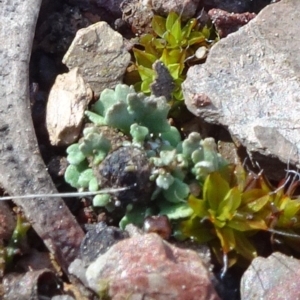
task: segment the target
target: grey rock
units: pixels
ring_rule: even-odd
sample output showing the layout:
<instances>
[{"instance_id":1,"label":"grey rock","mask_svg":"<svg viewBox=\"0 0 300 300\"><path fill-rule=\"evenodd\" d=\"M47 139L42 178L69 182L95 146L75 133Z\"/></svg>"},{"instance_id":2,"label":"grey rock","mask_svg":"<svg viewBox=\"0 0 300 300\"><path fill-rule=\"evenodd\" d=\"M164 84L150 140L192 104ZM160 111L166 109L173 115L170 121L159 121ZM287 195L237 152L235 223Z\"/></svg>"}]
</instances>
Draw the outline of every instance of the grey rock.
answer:
<instances>
[{"instance_id":1,"label":"grey rock","mask_svg":"<svg viewBox=\"0 0 300 300\"><path fill-rule=\"evenodd\" d=\"M27 0L25 6L24 1L15 0L13 4L9 1L1 1L0 20L0 136L1 141L0 172L0 185L9 195L46 194L57 193L56 188L47 172L46 167L40 154L31 117L31 109L29 99L29 65L32 43L34 38L35 28L42 0ZM61 198L54 198L50 201L44 197L26 200L20 199L13 200L22 210L26 218L31 224L55 258L58 263L67 274L67 267L75 258L84 234L77 222ZM25 293L17 299L26 299Z\"/></svg>"},{"instance_id":2,"label":"grey rock","mask_svg":"<svg viewBox=\"0 0 300 300\"><path fill-rule=\"evenodd\" d=\"M82 260L78 258L76 258L69 266L68 270L69 274L80 280L80 282L84 284L86 286L88 286L88 283L86 279L86 274L87 264Z\"/></svg>"},{"instance_id":3,"label":"grey rock","mask_svg":"<svg viewBox=\"0 0 300 300\"><path fill-rule=\"evenodd\" d=\"M121 4L122 16L123 20L130 24L131 28L135 34L139 35L146 32L152 32L151 22L152 20L153 14L159 14L157 15L167 16L169 12L173 11L182 17L183 20L187 20L195 16L200 0L175 0L177 1L169 0L165 1L157 0L124 0Z\"/></svg>"},{"instance_id":4,"label":"grey rock","mask_svg":"<svg viewBox=\"0 0 300 300\"><path fill-rule=\"evenodd\" d=\"M88 27L78 31L75 38L63 59L63 63L67 65L69 69L77 67L84 78L85 82L89 83L95 94L98 95L106 88L113 88L117 84L122 82L123 76L130 61L130 55L125 48L124 42L122 36L111 28L106 22L99 22Z\"/></svg>"},{"instance_id":5,"label":"grey rock","mask_svg":"<svg viewBox=\"0 0 300 300\"><path fill-rule=\"evenodd\" d=\"M208 122L220 124L228 128L232 136L246 146L249 154L256 160L262 156L270 158L277 157L285 164L289 162L299 166L300 144L300 120L299 116L300 104L300 83L299 79L300 65L300 56L296 55L300 46L299 40L294 37L298 35L300 12L300 2L296 0L283 0L278 3L268 6L255 18L237 32L230 35L213 46L205 64L192 67L188 70L187 78L183 85L183 91L187 107L193 113Z\"/></svg>"},{"instance_id":6,"label":"grey rock","mask_svg":"<svg viewBox=\"0 0 300 300\"><path fill-rule=\"evenodd\" d=\"M128 234L120 229L112 226L108 226L104 223L100 222L87 232L87 233L81 244L80 251L80 256L83 261L87 264L89 264L93 261L100 255L104 253L114 244L125 238L128 238Z\"/></svg>"},{"instance_id":7,"label":"grey rock","mask_svg":"<svg viewBox=\"0 0 300 300\"><path fill-rule=\"evenodd\" d=\"M50 299L52 300L75 300L74 298L68 295L57 295L59 296L55 296Z\"/></svg>"},{"instance_id":8,"label":"grey rock","mask_svg":"<svg viewBox=\"0 0 300 300\"><path fill-rule=\"evenodd\" d=\"M3 284L3 289L5 292L3 299L8 300L31 299L51 299L53 295L61 294L62 282L58 276L53 272L47 269L42 269L40 270L32 270L25 273L13 273L11 272L4 277L2 282Z\"/></svg>"},{"instance_id":9,"label":"grey rock","mask_svg":"<svg viewBox=\"0 0 300 300\"><path fill-rule=\"evenodd\" d=\"M253 260L250 266L243 275L241 282L241 300L254 300L258 299L271 300L300 299L300 284L299 280L300 272L300 261L296 259L277 252L267 258L259 257Z\"/></svg>"}]
</instances>

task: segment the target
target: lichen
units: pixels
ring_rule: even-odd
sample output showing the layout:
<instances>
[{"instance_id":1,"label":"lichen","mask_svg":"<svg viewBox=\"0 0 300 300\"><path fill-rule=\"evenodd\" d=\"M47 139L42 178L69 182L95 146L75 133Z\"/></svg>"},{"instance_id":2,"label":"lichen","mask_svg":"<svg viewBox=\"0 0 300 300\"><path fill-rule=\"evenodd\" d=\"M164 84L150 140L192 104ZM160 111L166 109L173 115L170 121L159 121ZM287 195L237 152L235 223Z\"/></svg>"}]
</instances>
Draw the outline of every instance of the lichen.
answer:
<instances>
[{"instance_id":1,"label":"lichen","mask_svg":"<svg viewBox=\"0 0 300 300\"><path fill-rule=\"evenodd\" d=\"M141 93L136 93L133 88L126 85L117 85L115 90L107 89L102 92L99 99L86 114L93 124L88 126L83 132L83 136L77 144L72 145L67 149L69 165L65 174L65 178L68 183L77 189L94 191L98 189L107 188L128 187L128 190L109 195L105 194L95 196L93 202L95 206L104 206L110 211L116 209L121 210L124 216L120 223L122 227L131 222L141 226L145 217L156 214L165 215L171 220L175 222L180 219L190 216L193 212L187 201L190 194L190 184L197 184L200 188L207 174L223 167L227 162L217 153L215 141L211 138L202 140L200 134L192 133L182 141L180 132L168 123L168 114L171 107L164 97L146 96ZM107 135L107 128L111 128L111 132Z\"/></svg>"}]
</instances>

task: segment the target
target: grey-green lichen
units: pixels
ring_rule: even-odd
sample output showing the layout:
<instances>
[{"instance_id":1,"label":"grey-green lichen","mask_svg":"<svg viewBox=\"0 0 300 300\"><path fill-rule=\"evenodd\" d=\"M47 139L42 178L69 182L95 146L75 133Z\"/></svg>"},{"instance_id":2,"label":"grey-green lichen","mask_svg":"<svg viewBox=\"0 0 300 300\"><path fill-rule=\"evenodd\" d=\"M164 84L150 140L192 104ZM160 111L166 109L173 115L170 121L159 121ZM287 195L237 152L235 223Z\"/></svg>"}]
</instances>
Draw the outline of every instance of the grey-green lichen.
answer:
<instances>
[{"instance_id":1,"label":"grey-green lichen","mask_svg":"<svg viewBox=\"0 0 300 300\"><path fill-rule=\"evenodd\" d=\"M65 179L70 185L80 190L95 191L102 188L113 187L123 187L131 184L136 186L127 191L113 195L105 194L95 196L93 200L93 206L105 206L109 211L122 207L124 216L120 222L121 228L130 223L141 224L146 216L157 214L166 214L171 221L187 217L192 214L192 210L187 203L187 199L191 191L190 185L201 185L208 174L223 167L227 164L217 151L214 139L208 138L202 140L199 133L194 132L182 141L180 132L168 122L169 105L164 97L146 96L141 93L136 93L133 88L122 84L116 86L115 90L107 89L102 92L99 99L86 114L89 119L93 124L85 128L82 137L79 142L68 147L67 151L69 164L65 174Z\"/></svg>"}]
</instances>

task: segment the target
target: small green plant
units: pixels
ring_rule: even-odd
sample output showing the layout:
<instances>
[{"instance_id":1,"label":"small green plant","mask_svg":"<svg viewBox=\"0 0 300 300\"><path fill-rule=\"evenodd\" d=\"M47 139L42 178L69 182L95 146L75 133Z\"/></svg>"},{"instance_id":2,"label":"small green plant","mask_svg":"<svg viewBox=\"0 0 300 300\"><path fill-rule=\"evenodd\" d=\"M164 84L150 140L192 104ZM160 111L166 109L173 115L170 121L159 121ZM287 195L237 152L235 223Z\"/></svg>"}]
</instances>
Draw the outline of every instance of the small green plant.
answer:
<instances>
[{"instance_id":1,"label":"small green plant","mask_svg":"<svg viewBox=\"0 0 300 300\"><path fill-rule=\"evenodd\" d=\"M167 215L170 220L177 220L192 215L192 210L187 203L187 199L190 193L190 184L199 186L208 174L225 166L227 162L217 153L215 141L211 138L202 140L198 133L192 133L182 141L179 131L168 123L167 117L170 110L170 106L164 97L146 96L142 93L136 93L133 88L126 85L117 85L115 90L107 89L102 92L99 99L86 114L93 123L84 129L83 136L78 143L72 145L67 149L69 165L65 174L65 178L68 183L79 190L97 191L102 188L123 186L136 184L135 193L128 191L115 197L108 194L96 195L93 200L94 206L105 206L109 211L123 207L124 216L120 223L122 228L129 223L141 225L145 217L156 214Z\"/></svg>"},{"instance_id":2,"label":"small green plant","mask_svg":"<svg viewBox=\"0 0 300 300\"><path fill-rule=\"evenodd\" d=\"M153 34L143 34L139 39L139 45L133 49L135 60L135 66L134 70L138 72L141 79L139 83L135 84L135 88L146 94L151 94L151 86L158 75L152 65L158 60L162 62L168 70L173 79L174 87L172 94L173 100L183 100L181 85L186 76L187 68L187 62L192 65L197 59L197 50L201 47L208 48L211 43L209 39L211 36L211 28L207 27L200 28L197 19L194 18L183 24L180 17L174 12L170 12L167 18L155 15L152 20Z\"/></svg>"},{"instance_id":3,"label":"small green plant","mask_svg":"<svg viewBox=\"0 0 300 300\"><path fill-rule=\"evenodd\" d=\"M209 243L215 254L224 264L224 270L236 263L240 256L249 261L258 255L254 244L250 238L259 231L268 231L281 237L287 245L293 245L294 249L299 246L299 240L296 244L295 241L299 236L300 216L300 198L292 199L291 195L293 194L295 188L295 184L285 192L283 186L274 190L261 173L253 178L253 174L247 175L241 166L232 166L230 165L219 171L210 173L205 180L201 197L189 196L188 202L194 213L186 220L182 223L180 228L185 236L187 236L201 243Z\"/></svg>"},{"instance_id":4,"label":"small green plant","mask_svg":"<svg viewBox=\"0 0 300 300\"><path fill-rule=\"evenodd\" d=\"M0 247L0 268L1 272L4 272L4 270L9 268L12 267L12 263L15 256L15 255L20 253L20 247L22 242L26 237L27 232L31 226L21 213L17 213L17 221L16 226L10 239L7 246L5 248L4 246Z\"/></svg>"}]
</instances>

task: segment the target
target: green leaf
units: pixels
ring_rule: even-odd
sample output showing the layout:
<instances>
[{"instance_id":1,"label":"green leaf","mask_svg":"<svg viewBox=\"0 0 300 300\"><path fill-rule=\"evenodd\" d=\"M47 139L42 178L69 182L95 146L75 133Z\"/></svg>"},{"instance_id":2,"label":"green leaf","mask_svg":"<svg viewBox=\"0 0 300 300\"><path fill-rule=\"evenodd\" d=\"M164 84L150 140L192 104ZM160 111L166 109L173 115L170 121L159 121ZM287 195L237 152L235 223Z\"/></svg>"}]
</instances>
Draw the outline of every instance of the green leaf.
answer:
<instances>
[{"instance_id":1,"label":"green leaf","mask_svg":"<svg viewBox=\"0 0 300 300\"><path fill-rule=\"evenodd\" d=\"M164 39L156 38L156 39L152 41L152 43L156 50L156 53L160 53L161 54L156 56L159 57L162 55L162 50L166 48L167 44L167 41Z\"/></svg>"},{"instance_id":2,"label":"green leaf","mask_svg":"<svg viewBox=\"0 0 300 300\"><path fill-rule=\"evenodd\" d=\"M146 53L149 53L155 56L155 57L159 57L160 55L159 51L156 49L155 44L155 40L158 40L151 34L145 34L141 36L139 40L139 44L143 46Z\"/></svg>"},{"instance_id":3,"label":"green leaf","mask_svg":"<svg viewBox=\"0 0 300 300\"><path fill-rule=\"evenodd\" d=\"M75 165L69 165L66 170L64 175L65 181L73 187L75 188L79 187L78 182L78 178L79 180L80 173L77 169Z\"/></svg>"},{"instance_id":4,"label":"green leaf","mask_svg":"<svg viewBox=\"0 0 300 300\"><path fill-rule=\"evenodd\" d=\"M270 198L269 195L266 195L264 196L247 203L247 208L254 212L258 212L259 211L268 203Z\"/></svg>"},{"instance_id":5,"label":"green leaf","mask_svg":"<svg viewBox=\"0 0 300 300\"><path fill-rule=\"evenodd\" d=\"M158 36L163 38L164 34L166 31L167 30L166 25L166 19L160 16L156 15L154 15L152 19L152 20L151 24L154 31Z\"/></svg>"},{"instance_id":6,"label":"green leaf","mask_svg":"<svg viewBox=\"0 0 300 300\"><path fill-rule=\"evenodd\" d=\"M135 206L131 208L133 209L128 210L127 208L125 216L123 217L119 223L119 227L124 230L125 226L129 224L134 224L137 226L141 227L145 218L149 213L146 208L145 206ZM150 214L154 214L152 213L150 212Z\"/></svg>"},{"instance_id":7,"label":"green leaf","mask_svg":"<svg viewBox=\"0 0 300 300\"><path fill-rule=\"evenodd\" d=\"M178 89L174 91L173 92L172 94L173 98L177 100L178 101L183 101L184 99L183 92L181 88L179 89Z\"/></svg>"},{"instance_id":8,"label":"green leaf","mask_svg":"<svg viewBox=\"0 0 300 300\"><path fill-rule=\"evenodd\" d=\"M235 232L235 248L236 252L247 259L247 260L252 261L256 256L257 258L257 252L253 245L252 245L243 233Z\"/></svg>"},{"instance_id":9,"label":"green leaf","mask_svg":"<svg viewBox=\"0 0 300 300\"><path fill-rule=\"evenodd\" d=\"M209 174L205 181L203 189L203 199L208 202L210 207L213 211L217 211L220 204L223 200L230 189L228 183L223 179L219 173L215 172Z\"/></svg>"},{"instance_id":10,"label":"green leaf","mask_svg":"<svg viewBox=\"0 0 300 300\"><path fill-rule=\"evenodd\" d=\"M233 187L227 194L224 199L220 204L218 208L217 214L217 218L222 221L228 220L232 219L233 215L241 203L241 193L237 187Z\"/></svg>"},{"instance_id":11,"label":"green leaf","mask_svg":"<svg viewBox=\"0 0 300 300\"><path fill-rule=\"evenodd\" d=\"M150 69L152 68L152 65L158 58L154 55L138 49L137 48L133 48L133 52L135 57L136 62L139 66L143 66Z\"/></svg>"},{"instance_id":12,"label":"green leaf","mask_svg":"<svg viewBox=\"0 0 300 300\"><path fill-rule=\"evenodd\" d=\"M145 94L149 94L151 93L150 86L153 82L153 80L151 79L146 79L148 80L144 80L141 85L141 92L143 92Z\"/></svg>"},{"instance_id":13,"label":"green leaf","mask_svg":"<svg viewBox=\"0 0 300 300\"><path fill-rule=\"evenodd\" d=\"M191 207L190 207L185 203L178 203L176 204L165 201L163 201L159 204L160 208L160 215L166 215L170 220L174 220L182 218L186 218L192 215L193 211Z\"/></svg>"},{"instance_id":14,"label":"green leaf","mask_svg":"<svg viewBox=\"0 0 300 300\"><path fill-rule=\"evenodd\" d=\"M165 65L177 63L183 63L184 59L182 61L182 56L184 56L185 50L181 49L171 49L173 50L164 49L162 54L161 59L163 61Z\"/></svg>"},{"instance_id":15,"label":"green leaf","mask_svg":"<svg viewBox=\"0 0 300 300\"><path fill-rule=\"evenodd\" d=\"M283 216L288 219L290 220L296 217L298 220L298 216L296 216L298 213L300 209L300 200L298 199L293 199L293 200L288 197L288 200L283 211ZM298 224L300 221L299 219Z\"/></svg>"},{"instance_id":16,"label":"green leaf","mask_svg":"<svg viewBox=\"0 0 300 300\"><path fill-rule=\"evenodd\" d=\"M67 159L70 164L77 165L84 161L86 157L85 156L81 150L79 149L79 145L80 144L76 143L69 146L66 151L68 155L67 158Z\"/></svg>"},{"instance_id":17,"label":"green leaf","mask_svg":"<svg viewBox=\"0 0 300 300\"><path fill-rule=\"evenodd\" d=\"M179 18L178 16L174 23L171 29L171 32L174 37L175 37L176 41L177 44L179 45L182 39L181 24L180 16Z\"/></svg>"},{"instance_id":18,"label":"green leaf","mask_svg":"<svg viewBox=\"0 0 300 300\"><path fill-rule=\"evenodd\" d=\"M165 190L166 190L171 186L174 181L174 177L169 173L164 173L166 174L159 174L159 175L156 179L156 185L161 188Z\"/></svg>"},{"instance_id":19,"label":"green leaf","mask_svg":"<svg viewBox=\"0 0 300 300\"><path fill-rule=\"evenodd\" d=\"M266 195L266 194L263 190L255 188L243 192L242 195L242 207L247 206L247 204L252 202L259 198L260 198Z\"/></svg>"},{"instance_id":20,"label":"green leaf","mask_svg":"<svg viewBox=\"0 0 300 300\"><path fill-rule=\"evenodd\" d=\"M208 27L206 24L202 29L201 31L205 38L208 39L209 39L211 34L212 28L213 27Z\"/></svg>"},{"instance_id":21,"label":"green leaf","mask_svg":"<svg viewBox=\"0 0 300 300\"><path fill-rule=\"evenodd\" d=\"M165 22L166 30L171 32L173 27L176 23L177 21L178 23L178 19L180 20L179 16L174 12L170 12L167 17L166 21Z\"/></svg>"},{"instance_id":22,"label":"green leaf","mask_svg":"<svg viewBox=\"0 0 300 300\"><path fill-rule=\"evenodd\" d=\"M178 42L174 36L171 32L166 32L165 37L164 35L166 42L167 40L167 48L173 49L171 48L177 48L178 46Z\"/></svg>"},{"instance_id":23,"label":"green leaf","mask_svg":"<svg viewBox=\"0 0 300 300\"><path fill-rule=\"evenodd\" d=\"M171 145L171 146L175 147L179 144L181 140L181 136L180 133L176 127L172 126L171 126L169 131L163 132L161 133L161 137L163 140L168 141Z\"/></svg>"},{"instance_id":24,"label":"green leaf","mask_svg":"<svg viewBox=\"0 0 300 300\"><path fill-rule=\"evenodd\" d=\"M137 98L133 96L129 95L128 98L128 111L131 117L133 117L135 121L131 123L138 122L139 125L147 127L149 129L149 133L159 134L159 133L170 130L170 125L167 117L170 109L170 105L166 101L165 97L156 97L152 95L148 97Z\"/></svg>"},{"instance_id":25,"label":"green leaf","mask_svg":"<svg viewBox=\"0 0 300 300\"><path fill-rule=\"evenodd\" d=\"M88 168L90 169L87 169L81 173L78 179L78 183L80 186L84 188L88 188L89 186L89 182L94 178L95 178L94 174L92 169Z\"/></svg>"},{"instance_id":26,"label":"green leaf","mask_svg":"<svg viewBox=\"0 0 300 300\"><path fill-rule=\"evenodd\" d=\"M91 191L92 192L97 191L99 190L99 186L98 181L96 177L94 177L90 180L88 188L90 192Z\"/></svg>"},{"instance_id":27,"label":"green leaf","mask_svg":"<svg viewBox=\"0 0 300 300\"><path fill-rule=\"evenodd\" d=\"M93 199L93 206L98 207L104 207L110 202L111 196L108 194L98 194L100 195L96 195Z\"/></svg>"},{"instance_id":28,"label":"green leaf","mask_svg":"<svg viewBox=\"0 0 300 300\"><path fill-rule=\"evenodd\" d=\"M232 220L228 221L227 222L227 226L238 231L244 231L263 230L267 230L268 228L264 220L258 217L255 217L251 219L252 220L247 219L247 215L243 216L245 217L239 218L234 217Z\"/></svg>"},{"instance_id":29,"label":"green leaf","mask_svg":"<svg viewBox=\"0 0 300 300\"><path fill-rule=\"evenodd\" d=\"M172 76L174 80L178 79L180 74L180 64L176 63L178 64L169 64L167 67L169 71L171 76Z\"/></svg>"},{"instance_id":30,"label":"green leaf","mask_svg":"<svg viewBox=\"0 0 300 300\"><path fill-rule=\"evenodd\" d=\"M189 46L196 44L201 44L199 43L205 42L205 37L201 32L193 31L195 32L191 32L191 34L190 34L188 42Z\"/></svg>"},{"instance_id":31,"label":"green leaf","mask_svg":"<svg viewBox=\"0 0 300 300\"><path fill-rule=\"evenodd\" d=\"M186 39L186 41L189 37L193 28L194 28L197 23L197 21L194 17L193 19L189 20L183 28L182 31L182 38L183 40ZM186 45L181 45L184 46Z\"/></svg>"},{"instance_id":32,"label":"green leaf","mask_svg":"<svg viewBox=\"0 0 300 300\"><path fill-rule=\"evenodd\" d=\"M182 232L186 237L190 237L191 239L196 241L200 243L205 243L215 239L215 235L213 235L211 230L212 228L206 226L206 224L202 223L200 218L196 217L197 216L192 216L191 218L186 221L181 222L180 227L180 228Z\"/></svg>"},{"instance_id":33,"label":"green leaf","mask_svg":"<svg viewBox=\"0 0 300 300\"><path fill-rule=\"evenodd\" d=\"M182 146L182 153L187 159L191 159L191 156L194 151L200 149L202 149L202 147L200 143L201 142L201 138L200 134L196 132L191 132L188 137L183 141Z\"/></svg>"},{"instance_id":34,"label":"green leaf","mask_svg":"<svg viewBox=\"0 0 300 300\"><path fill-rule=\"evenodd\" d=\"M105 122L104 117L100 116L100 115L90 111L85 111L85 115L88 117L90 121L97 125L101 126L106 125Z\"/></svg>"},{"instance_id":35,"label":"green leaf","mask_svg":"<svg viewBox=\"0 0 300 300\"><path fill-rule=\"evenodd\" d=\"M170 202L176 203L185 202L185 199L188 197L189 193L189 186L177 178L172 177L174 178L174 179L173 183L169 186L169 188L163 191L163 194L166 199Z\"/></svg>"},{"instance_id":36,"label":"green leaf","mask_svg":"<svg viewBox=\"0 0 300 300\"><path fill-rule=\"evenodd\" d=\"M130 125L134 123L134 118L128 112L128 107L126 103L121 102L116 104L110 109L108 111L105 117L105 121L107 125L120 130L127 134L130 132Z\"/></svg>"},{"instance_id":37,"label":"green leaf","mask_svg":"<svg viewBox=\"0 0 300 300\"><path fill-rule=\"evenodd\" d=\"M141 126L136 123L135 123L130 126L130 133L133 139L133 142L136 143L144 143L146 137L149 133L149 131L147 127Z\"/></svg>"},{"instance_id":38,"label":"green leaf","mask_svg":"<svg viewBox=\"0 0 300 300\"><path fill-rule=\"evenodd\" d=\"M98 114L99 115L103 116L105 115L105 111L107 108L107 106L111 106L111 105L115 104L116 100L114 96L115 96L115 91L111 89L106 89L104 90L103 90L100 96L98 101L92 106L92 111ZM105 99L109 99L110 100L108 104L105 100ZM104 99L104 103L103 101Z\"/></svg>"},{"instance_id":39,"label":"green leaf","mask_svg":"<svg viewBox=\"0 0 300 300\"><path fill-rule=\"evenodd\" d=\"M221 243L222 248L223 252L224 253L226 254L232 250L235 249L236 244L235 237L234 233L232 229L228 227L218 228L216 226L216 233Z\"/></svg>"},{"instance_id":40,"label":"green leaf","mask_svg":"<svg viewBox=\"0 0 300 300\"><path fill-rule=\"evenodd\" d=\"M189 205L193 210L196 215L201 218L207 217L209 216L208 211L207 204L204 200L200 199L198 199L192 195L190 195L188 199L188 203Z\"/></svg>"},{"instance_id":41,"label":"green leaf","mask_svg":"<svg viewBox=\"0 0 300 300\"><path fill-rule=\"evenodd\" d=\"M87 156L91 156L97 151L98 153L102 152L105 156L109 151L111 147L111 143L110 142L103 134L93 133L89 133L84 139L82 143L79 145L79 149L87 158Z\"/></svg>"},{"instance_id":42,"label":"green leaf","mask_svg":"<svg viewBox=\"0 0 300 300\"><path fill-rule=\"evenodd\" d=\"M144 81L149 80L152 82L153 82L153 79L154 81L156 74L155 76L155 71L151 68L152 69L148 68L147 68L141 65L138 66L138 71L140 75L142 80Z\"/></svg>"},{"instance_id":43,"label":"green leaf","mask_svg":"<svg viewBox=\"0 0 300 300\"><path fill-rule=\"evenodd\" d=\"M176 151L175 149L171 151L165 151L167 150L160 151L160 154L159 152L161 162L160 166L167 166L171 165L174 160L175 160L176 156Z\"/></svg>"}]
</instances>

